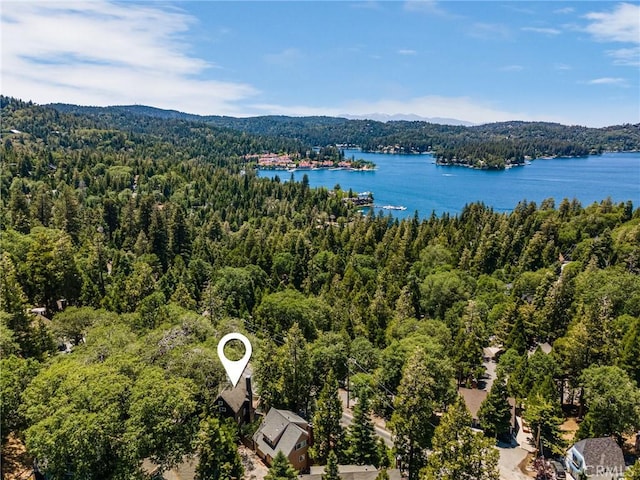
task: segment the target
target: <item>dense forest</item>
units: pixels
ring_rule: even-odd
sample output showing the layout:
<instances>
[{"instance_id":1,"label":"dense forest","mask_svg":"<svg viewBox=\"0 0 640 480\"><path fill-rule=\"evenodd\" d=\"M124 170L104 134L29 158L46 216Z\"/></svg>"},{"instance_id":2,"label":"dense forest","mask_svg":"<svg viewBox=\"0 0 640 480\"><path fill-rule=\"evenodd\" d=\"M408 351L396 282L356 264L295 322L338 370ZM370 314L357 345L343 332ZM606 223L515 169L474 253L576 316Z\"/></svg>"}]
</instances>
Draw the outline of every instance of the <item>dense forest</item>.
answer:
<instances>
[{"instance_id":1,"label":"dense forest","mask_svg":"<svg viewBox=\"0 0 640 480\"><path fill-rule=\"evenodd\" d=\"M320 146L342 144L359 146L366 151L380 151L400 153L412 153L433 152L440 164L470 166L475 168L502 169L509 165L521 165L528 159L551 156L582 156L610 151L640 150L640 125L621 125L602 128L591 128L540 122L506 122L472 126L451 126L418 121L398 121L384 122L326 117L302 117L270 116L246 118L211 116L200 116L142 106L101 107L83 107L56 103L53 107L62 112L87 114L100 118L107 118L121 128L130 128L130 114L140 115L157 119L177 119L202 122L215 126L258 135L295 139L308 145Z\"/></svg>"},{"instance_id":2,"label":"dense forest","mask_svg":"<svg viewBox=\"0 0 640 480\"><path fill-rule=\"evenodd\" d=\"M466 415L455 394L457 386L473 386L483 375L483 347L502 346L497 379L481 418L486 432L499 437L505 427L499 412L509 394L524 406L525 418L540 434L545 450L558 453L567 445L558 431L568 404L574 406L581 421L578 438L612 435L620 441L640 426L640 211L630 202L615 204L608 199L586 206L574 199L548 199L539 204L522 201L506 214L479 203L467 205L460 215L404 219L358 212L341 189L310 188L307 183L257 177L244 156L264 152L304 152L330 135L332 120L318 123L319 136L242 132L194 119L152 117L114 108L97 115L70 113L2 96L1 181L0 383L2 403L2 443L19 440L52 478L119 479L140 477L143 458L168 468L186 454L199 453L199 478L239 477L235 430L218 418L214 402L225 377L215 349L220 337L239 330L253 340L255 377L263 407L287 408L322 426L333 390L349 381L365 408L357 418L367 423L368 408L389 420L397 454L411 478L437 478L438 449L447 448L446 428ZM351 461L384 464L390 453L382 446L367 450L353 431L332 438L317 426L315 462ZM622 148L637 148L637 126L597 130L557 126L559 143L609 137ZM476 128L406 125L408 139L420 128L503 134L508 125ZM355 135L368 122L354 121L354 137L341 140L363 145L378 138L372 133ZM541 124L512 124L516 134L557 128ZM404 131L402 124L369 123L373 129ZM546 341L554 347L549 355L537 347Z\"/></svg>"}]
</instances>

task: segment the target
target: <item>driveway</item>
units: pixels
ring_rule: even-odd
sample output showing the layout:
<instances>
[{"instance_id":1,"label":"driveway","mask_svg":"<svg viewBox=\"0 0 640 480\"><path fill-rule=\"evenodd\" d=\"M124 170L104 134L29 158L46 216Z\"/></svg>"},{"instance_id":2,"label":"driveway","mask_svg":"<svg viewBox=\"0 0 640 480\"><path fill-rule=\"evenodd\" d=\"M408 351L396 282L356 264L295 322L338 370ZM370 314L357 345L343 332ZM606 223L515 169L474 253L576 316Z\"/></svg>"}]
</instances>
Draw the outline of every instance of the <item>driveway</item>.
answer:
<instances>
[{"instance_id":1,"label":"driveway","mask_svg":"<svg viewBox=\"0 0 640 480\"><path fill-rule=\"evenodd\" d=\"M520 464L526 457L528 453L527 451L519 447L511 448L506 448L498 447L499 453L500 453L499 462L500 480L531 480L532 477L525 475L520 469Z\"/></svg>"}]
</instances>

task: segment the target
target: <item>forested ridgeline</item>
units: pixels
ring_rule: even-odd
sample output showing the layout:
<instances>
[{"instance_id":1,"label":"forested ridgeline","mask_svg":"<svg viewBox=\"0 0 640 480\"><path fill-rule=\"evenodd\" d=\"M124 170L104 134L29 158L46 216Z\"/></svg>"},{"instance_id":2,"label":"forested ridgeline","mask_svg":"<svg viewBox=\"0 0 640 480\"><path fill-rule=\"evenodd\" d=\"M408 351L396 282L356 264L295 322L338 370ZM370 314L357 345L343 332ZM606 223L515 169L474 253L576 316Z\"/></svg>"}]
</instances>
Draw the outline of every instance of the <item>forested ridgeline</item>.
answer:
<instances>
[{"instance_id":1,"label":"forested ridgeline","mask_svg":"<svg viewBox=\"0 0 640 480\"><path fill-rule=\"evenodd\" d=\"M233 430L217 418L215 401L225 377L215 349L222 334L239 330L252 337L254 371L263 406L288 408L321 425L325 410L321 392L331 375L342 385L348 377L360 397L370 397L372 410L389 419L397 451L416 479L432 443L438 413L454 402L456 385L474 385L483 373L483 347L503 344L493 410L487 406L482 418L488 433L497 435L506 427L496 414L508 393L524 402L530 424L539 426L545 447L560 449L561 395L581 406L580 436L623 435L638 427L640 412L640 211L630 203L613 204L609 199L585 207L575 200L520 202L511 213L498 213L483 204L468 204L460 215L398 220L388 216L362 216L343 198L348 193L256 177L242 156L263 151L303 151L308 147L296 141L239 133L178 119L125 120L129 127L118 128L100 117L70 114L2 97L1 334L2 442L11 434L24 438L30 455L44 461L52 478L133 478L146 457L165 467L194 451L199 453L201 476L211 478L224 462L227 477L241 475ZM331 443L344 462L364 450L350 434L339 443ZM327 461L321 429L317 429L316 462ZM550 355L535 349L542 341L554 344ZM44 316L28 313L34 307L45 307Z\"/></svg>"},{"instance_id":2,"label":"forested ridgeline","mask_svg":"<svg viewBox=\"0 0 640 480\"><path fill-rule=\"evenodd\" d=\"M61 104L56 104L52 106L62 112L90 114L124 127L132 114L158 119L179 119L205 123L244 132L281 138L297 139L305 144L322 146L339 144L358 145L366 151L383 151L399 153L411 153L434 152L439 163L483 168L502 169L509 165L523 165L527 159L551 156L583 156L610 151L640 150L640 125L620 125L601 128L590 128L579 126L569 126L553 123L511 121L467 127L435 124L421 121L398 121L382 122L370 120L350 120L342 118L269 116L246 118L194 115L142 106L98 107L85 107Z\"/></svg>"}]
</instances>

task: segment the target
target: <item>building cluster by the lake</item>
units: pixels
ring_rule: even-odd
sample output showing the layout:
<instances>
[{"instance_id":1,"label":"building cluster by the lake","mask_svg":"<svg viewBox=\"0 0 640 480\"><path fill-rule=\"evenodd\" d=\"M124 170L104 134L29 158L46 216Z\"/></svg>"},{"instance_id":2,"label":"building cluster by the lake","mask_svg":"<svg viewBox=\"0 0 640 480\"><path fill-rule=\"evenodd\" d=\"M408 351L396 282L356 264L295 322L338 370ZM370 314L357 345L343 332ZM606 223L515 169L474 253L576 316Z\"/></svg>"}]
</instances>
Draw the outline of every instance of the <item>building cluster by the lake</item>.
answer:
<instances>
[{"instance_id":1,"label":"building cluster by the lake","mask_svg":"<svg viewBox=\"0 0 640 480\"><path fill-rule=\"evenodd\" d=\"M344 160L336 161L329 159L320 160L300 159L287 154L280 154L268 153L263 155L246 157L250 160L257 160L258 168L264 169L279 170L308 169L334 168L339 169L356 169L360 170L373 169L374 165L370 162L353 162L349 160Z\"/></svg>"}]
</instances>

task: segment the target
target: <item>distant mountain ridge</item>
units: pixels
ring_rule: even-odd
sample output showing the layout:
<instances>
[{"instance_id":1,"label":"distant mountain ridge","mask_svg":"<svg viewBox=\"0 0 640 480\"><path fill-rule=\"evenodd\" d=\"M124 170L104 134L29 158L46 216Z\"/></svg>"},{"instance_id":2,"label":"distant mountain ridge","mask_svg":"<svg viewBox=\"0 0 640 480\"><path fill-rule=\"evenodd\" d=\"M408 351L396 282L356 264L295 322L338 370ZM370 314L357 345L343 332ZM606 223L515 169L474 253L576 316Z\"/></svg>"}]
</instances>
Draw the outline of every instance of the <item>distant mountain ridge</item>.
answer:
<instances>
[{"instance_id":1,"label":"distant mountain ridge","mask_svg":"<svg viewBox=\"0 0 640 480\"><path fill-rule=\"evenodd\" d=\"M373 120L382 122L397 121L419 121L436 124L458 126L473 126L478 124L462 120L443 117L424 117L413 114L394 114L392 115L380 113L370 113L372 114L356 115L346 114L342 115L344 118L356 120Z\"/></svg>"},{"instance_id":2,"label":"distant mountain ridge","mask_svg":"<svg viewBox=\"0 0 640 480\"><path fill-rule=\"evenodd\" d=\"M601 128L591 128L580 126L567 126L556 123L540 122L512 121L469 126L431 123L423 120L388 120L384 122L370 119L353 119L323 116L295 117L277 115L242 118L222 116L203 116L139 105L103 107L91 107L52 103L49 107L62 112L98 117L116 128L138 129L150 120L184 122L185 132L192 126L205 125L248 134L298 142L309 149L313 146L344 145L358 146L367 151L378 151L392 153L413 153L434 152L439 163L446 164L501 169L511 165L524 164L528 159L559 156L573 157L612 151L640 150L640 125L619 125Z\"/></svg>"},{"instance_id":3,"label":"distant mountain ridge","mask_svg":"<svg viewBox=\"0 0 640 480\"><path fill-rule=\"evenodd\" d=\"M201 115L143 105L117 105L105 107L85 106L58 103L54 103L47 106L63 111L81 113L97 113L102 109L118 110L159 118L182 119L192 121L219 122L236 120L245 121L257 118L278 118L307 119L334 118L340 120L370 120L384 123L398 121L423 122L442 125L461 126L474 126L479 124L457 119L442 117L424 117L413 114L392 114L374 113L361 115L345 114L336 117L320 116L300 116L266 115L247 117L236 117L213 115Z\"/></svg>"}]
</instances>

